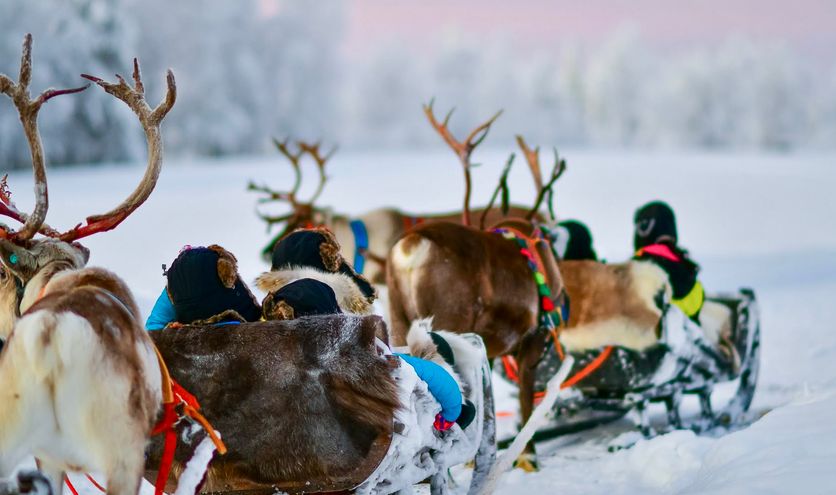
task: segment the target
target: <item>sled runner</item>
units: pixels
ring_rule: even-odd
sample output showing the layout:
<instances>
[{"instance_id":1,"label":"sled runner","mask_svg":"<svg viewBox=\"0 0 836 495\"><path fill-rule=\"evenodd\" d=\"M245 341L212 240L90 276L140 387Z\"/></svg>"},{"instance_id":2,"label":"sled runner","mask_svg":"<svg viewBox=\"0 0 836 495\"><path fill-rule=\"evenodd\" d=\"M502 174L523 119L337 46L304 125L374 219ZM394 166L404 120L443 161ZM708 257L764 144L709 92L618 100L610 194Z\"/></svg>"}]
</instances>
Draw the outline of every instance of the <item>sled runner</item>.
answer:
<instances>
[{"instance_id":1,"label":"sled runner","mask_svg":"<svg viewBox=\"0 0 836 495\"><path fill-rule=\"evenodd\" d=\"M536 436L534 440L542 440L617 419L632 410L638 411L640 431L647 437L655 434L646 414L649 403L660 402L666 404L668 425L675 429L688 428L699 432L718 426L735 424L751 404L758 376L760 328L758 311L754 291L742 288L737 294L708 296L707 300L724 305L731 310L731 342L739 359L739 366L706 340L703 330L673 305L666 308L661 323L661 336L659 343L641 352L623 347L611 346L589 351L570 353L576 359L569 377L584 373L574 386L577 393L570 398L560 399L555 406L557 426ZM561 360L551 340L537 369L536 390L542 390L546 382L559 368ZM712 408L711 395L715 385L736 381L737 387L730 402L720 410ZM699 398L701 413L698 419L686 424L678 411L684 394L693 394ZM513 370L506 362L497 367L501 375L513 378Z\"/></svg>"},{"instance_id":2,"label":"sled runner","mask_svg":"<svg viewBox=\"0 0 836 495\"><path fill-rule=\"evenodd\" d=\"M444 492L448 467L476 459L472 491L478 489L481 475L489 470L495 454L494 417L489 366L481 340L475 336L461 336L458 345L451 344L457 359L454 369L462 381L463 395L476 406L476 418L464 431L457 425L441 433L431 426L440 407L411 367L393 355L380 355L380 341L386 339L386 328L381 318L331 315L288 320L213 326L181 326L151 333L174 378L201 400L203 414L223 436L229 453L214 458L201 491L205 493L308 493L350 491L387 494L407 488L429 477L435 493ZM161 443L155 439L150 448L146 466L155 466L161 454ZM189 454L185 445L175 453L175 474Z\"/></svg>"}]
</instances>

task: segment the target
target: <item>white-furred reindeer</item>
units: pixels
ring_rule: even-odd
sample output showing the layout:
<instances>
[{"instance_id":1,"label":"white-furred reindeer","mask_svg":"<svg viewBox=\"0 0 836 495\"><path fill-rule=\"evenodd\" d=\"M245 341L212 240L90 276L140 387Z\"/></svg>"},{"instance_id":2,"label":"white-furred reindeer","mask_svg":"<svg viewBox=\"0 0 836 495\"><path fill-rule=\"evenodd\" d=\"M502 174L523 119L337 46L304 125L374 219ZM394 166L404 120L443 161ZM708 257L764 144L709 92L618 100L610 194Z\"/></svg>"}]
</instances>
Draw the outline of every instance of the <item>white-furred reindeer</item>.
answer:
<instances>
[{"instance_id":1,"label":"white-furred reindeer","mask_svg":"<svg viewBox=\"0 0 836 495\"><path fill-rule=\"evenodd\" d=\"M106 474L108 495L136 495L144 468L144 448L162 403L161 374L153 344L145 332L136 302L126 284L114 274L101 268L84 268L89 252L74 240L114 228L146 200L156 185L162 162L160 124L176 100L175 76L168 71L166 98L154 109L146 104L138 64L134 59L133 88L119 75L117 84L83 75L129 106L144 127L148 145L148 165L141 183L121 204L106 214L88 217L85 222L61 234L44 223L48 208L48 193L43 153L36 121L40 106L54 96L83 90L48 90L30 101L28 86L31 79L31 34L24 39L20 76L17 83L0 74L0 91L12 99L20 115L31 149L34 170L36 203L31 215L17 210L4 183L0 195L0 213L24 224L17 232L3 225L0 231L0 337L7 341L0 355L0 476L7 476L26 456L35 455L50 481L53 494L59 494L65 471L97 472ZM37 232L45 237L35 239Z\"/></svg>"}]
</instances>

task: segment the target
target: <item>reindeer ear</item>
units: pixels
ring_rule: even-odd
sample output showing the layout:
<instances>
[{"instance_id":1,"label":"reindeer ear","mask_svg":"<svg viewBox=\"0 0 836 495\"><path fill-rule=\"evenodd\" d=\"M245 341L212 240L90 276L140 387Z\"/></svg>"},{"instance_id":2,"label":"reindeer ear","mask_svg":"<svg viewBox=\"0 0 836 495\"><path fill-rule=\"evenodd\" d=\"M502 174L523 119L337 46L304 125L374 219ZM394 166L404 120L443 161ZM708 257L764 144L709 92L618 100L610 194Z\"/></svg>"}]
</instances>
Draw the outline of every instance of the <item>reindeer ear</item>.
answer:
<instances>
[{"instance_id":1,"label":"reindeer ear","mask_svg":"<svg viewBox=\"0 0 836 495\"><path fill-rule=\"evenodd\" d=\"M211 245L207 248L218 253L217 272L219 277L223 285L227 288L232 288L234 287L238 277L237 268L237 260L233 254L218 245Z\"/></svg>"},{"instance_id":2,"label":"reindeer ear","mask_svg":"<svg viewBox=\"0 0 836 495\"><path fill-rule=\"evenodd\" d=\"M89 249L77 242L72 242L71 245L79 251L82 256L84 265L88 263L90 255Z\"/></svg>"},{"instance_id":3,"label":"reindeer ear","mask_svg":"<svg viewBox=\"0 0 836 495\"><path fill-rule=\"evenodd\" d=\"M26 249L11 242L5 239L0 238L0 258L5 266L19 279L25 284L34 276L38 269L37 258Z\"/></svg>"}]
</instances>

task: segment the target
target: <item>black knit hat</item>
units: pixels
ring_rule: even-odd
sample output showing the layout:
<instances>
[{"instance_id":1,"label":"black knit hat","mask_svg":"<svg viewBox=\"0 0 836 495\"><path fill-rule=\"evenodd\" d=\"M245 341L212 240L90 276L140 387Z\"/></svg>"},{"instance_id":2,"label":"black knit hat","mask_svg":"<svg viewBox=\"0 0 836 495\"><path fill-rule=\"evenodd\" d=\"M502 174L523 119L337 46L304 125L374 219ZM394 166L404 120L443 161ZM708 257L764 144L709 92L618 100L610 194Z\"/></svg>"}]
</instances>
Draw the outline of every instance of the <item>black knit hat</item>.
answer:
<instances>
[{"instance_id":1,"label":"black knit hat","mask_svg":"<svg viewBox=\"0 0 836 495\"><path fill-rule=\"evenodd\" d=\"M268 320L285 319L293 319L305 316L336 314L342 313L337 302L335 293L331 287L324 283L313 279L300 279L284 286L278 290L267 295L262 304L264 317Z\"/></svg>"},{"instance_id":2,"label":"black knit hat","mask_svg":"<svg viewBox=\"0 0 836 495\"><path fill-rule=\"evenodd\" d=\"M234 256L217 246L190 248L180 253L166 273L168 293L174 307L178 322L186 324L199 320L204 320L228 310L233 310L247 321L259 321L262 312L254 297L238 275Z\"/></svg>"},{"instance_id":3,"label":"black knit hat","mask_svg":"<svg viewBox=\"0 0 836 495\"><path fill-rule=\"evenodd\" d=\"M566 220L557 225L564 228L568 234L568 240L566 244L565 251L562 255L562 260L590 260L597 261L597 254L593 247L593 242L591 234L587 226L581 222L574 220Z\"/></svg>"},{"instance_id":4,"label":"black knit hat","mask_svg":"<svg viewBox=\"0 0 836 495\"><path fill-rule=\"evenodd\" d=\"M675 216L673 210L667 203L660 201L653 201L643 206L637 210L634 216L634 224L635 228L634 237L634 248L637 250L652 244L663 242L668 242L675 245L677 242L677 232Z\"/></svg>"},{"instance_id":5,"label":"black knit hat","mask_svg":"<svg viewBox=\"0 0 836 495\"><path fill-rule=\"evenodd\" d=\"M323 272L340 273L349 276L355 283L370 303L377 297L374 287L361 275L357 274L354 270L342 257L340 253L340 247L333 234L325 229L317 228L296 230L278 242L273 249L271 270L275 271L297 267L311 267Z\"/></svg>"}]
</instances>

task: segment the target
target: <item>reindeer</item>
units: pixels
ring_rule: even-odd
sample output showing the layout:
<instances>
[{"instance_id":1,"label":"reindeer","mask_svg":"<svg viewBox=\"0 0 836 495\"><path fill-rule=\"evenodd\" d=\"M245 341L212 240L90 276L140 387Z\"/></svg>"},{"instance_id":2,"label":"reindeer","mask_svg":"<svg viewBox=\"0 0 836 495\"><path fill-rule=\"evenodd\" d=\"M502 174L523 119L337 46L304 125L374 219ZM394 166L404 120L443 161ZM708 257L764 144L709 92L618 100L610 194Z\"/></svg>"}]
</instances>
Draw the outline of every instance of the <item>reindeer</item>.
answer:
<instances>
[{"instance_id":1,"label":"reindeer","mask_svg":"<svg viewBox=\"0 0 836 495\"><path fill-rule=\"evenodd\" d=\"M45 223L49 202L43 151L37 126L37 114L43 104L55 96L78 92L87 87L65 90L48 90L31 100L28 87L31 79L31 35L25 36L20 74L17 84L0 74L0 91L12 99L20 115L32 155L36 200L31 215L17 209L4 182L0 197L0 213L24 224L17 232L4 226L0 230L0 335L8 339L0 358L0 475L7 475L26 455L36 455L54 493L59 494L64 471L103 472L108 478L107 494L134 495L139 489L144 463L144 448L162 401L161 372L153 345L143 328L140 313L131 291L117 275L100 268L85 268L90 252L75 241L87 236L115 228L150 197L162 165L161 123L175 102L176 88L173 74L168 71L166 98L153 110L145 101L138 62L134 59L133 88L120 75L116 84L92 76L82 75L128 105L141 122L148 144L148 165L139 186L119 205L105 214L92 216L66 232L59 232Z\"/></svg>"},{"instance_id":2,"label":"reindeer","mask_svg":"<svg viewBox=\"0 0 836 495\"><path fill-rule=\"evenodd\" d=\"M592 261L568 261L558 260L557 264L571 305L568 321L560 334L560 342L567 352L596 349L609 345L618 345L642 351L658 342L661 320L670 299L671 291L666 274L654 263L633 261L617 264L608 264ZM519 134L516 139L530 169L539 195L537 201L541 201L544 194L553 195L551 185L558 178L562 167L555 168L544 187L539 160L539 147L531 149ZM549 208L553 216L553 210L549 201Z\"/></svg>"},{"instance_id":3,"label":"reindeer","mask_svg":"<svg viewBox=\"0 0 836 495\"><path fill-rule=\"evenodd\" d=\"M248 190L265 194L258 203L277 202L287 202L293 210L289 213L275 216L258 214L268 224L268 230L275 224L285 223L284 229L269 242L262 254L269 261L274 244L291 232L299 228L323 226L335 233L345 259L351 260L356 271L364 276L372 283L378 285L385 284L385 268L386 256L393 245L405 232L416 225L426 223L463 221L465 215L469 218L471 212L411 215L394 208L377 208L354 218L314 205L324 189L327 178L325 171L326 164L335 152L336 147L323 156L319 143L310 144L303 141L296 141L296 149L292 150L290 140L272 140L278 150L288 161L293 169L295 179L291 191L277 191L265 185L257 185L251 181L248 185ZM301 160L305 154L310 155L317 167L319 182L314 193L306 202L297 196L302 183ZM523 216L529 209L516 205L506 205L502 208L481 208L474 211L489 223L497 222L506 216ZM486 123L482 130L487 131L493 121L500 116L500 112Z\"/></svg>"},{"instance_id":4,"label":"reindeer","mask_svg":"<svg viewBox=\"0 0 836 495\"><path fill-rule=\"evenodd\" d=\"M513 353L519 363L520 373L520 405L523 422L530 416L533 404L534 370L543 352L548 334L540 323L541 299L528 261L520 252L518 245L495 233L474 228L469 225L468 203L470 195L470 156L476 146L481 143L492 119L476 128L464 141L458 141L448 129L449 115L442 123L436 119L431 104L423 107L431 124L458 157L465 173L466 193L462 223L440 222L418 226L403 236L392 249L387 260L387 281L390 299L389 307L394 345L403 345L411 321L432 316L438 326L462 333L475 332L484 339L489 358ZM549 291L562 299L563 282L550 246L543 240L533 240L529 246L533 256L539 260ZM538 201L525 215L525 219L500 221L498 227L512 227L530 238L535 236L536 225L532 220L538 212L540 202L547 192L543 188L538 193ZM566 164L558 159L549 186L556 182ZM533 468L533 450L530 446L524 456L525 465Z\"/></svg>"}]
</instances>

